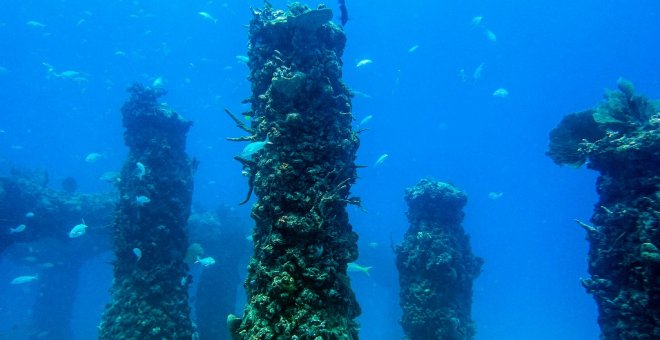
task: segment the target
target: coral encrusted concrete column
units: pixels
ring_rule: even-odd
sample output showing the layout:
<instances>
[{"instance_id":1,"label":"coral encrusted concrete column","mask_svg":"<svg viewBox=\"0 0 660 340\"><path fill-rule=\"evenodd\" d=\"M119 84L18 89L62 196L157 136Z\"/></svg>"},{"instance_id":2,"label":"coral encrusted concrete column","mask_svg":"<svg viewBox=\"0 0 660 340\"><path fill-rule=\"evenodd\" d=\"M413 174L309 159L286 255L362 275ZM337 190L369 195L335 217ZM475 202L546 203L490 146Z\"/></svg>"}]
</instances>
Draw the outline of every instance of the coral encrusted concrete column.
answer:
<instances>
[{"instance_id":1,"label":"coral encrusted concrete column","mask_svg":"<svg viewBox=\"0 0 660 340\"><path fill-rule=\"evenodd\" d=\"M345 43L345 34L339 26L331 22L332 12L323 6L313 10L294 2L286 12L272 9L267 3L263 10L255 10L249 33L249 63L252 86L252 123L251 128L243 127L253 135L244 139L252 141L237 159L244 164L244 171L258 198L252 209L252 216L256 223L253 235L254 253L249 265L245 286L247 293L247 303L242 320L230 315L228 322L236 338L247 339L356 339L359 333L355 319L360 313L347 273L347 264L358 258L357 237L348 221L346 204L359 204L359 199L349 196L349 190L356 177L355 157L359 141L351 126L352 119L349 89L341 82L342 66L341 57Z\"/></svg>"},{"instance_id":2,"label":"coral encrusted concrete column","mask_svg":"<svg viewBox=\"0 0 660 340\"><path fill-rule=\"evenodd\" d=\"M599 195L590 224L577 220L578 224L586 230L590 247L588 259L590 278L582 279L582 284L598 304L601 339L660 339L660 118L659 107L643 96L635 95L633 85L628 81L620 79L618 83L619 91L607 91L604 101L594 109L567 115L550 134L550 145L548 154L556 164L578 166L588 161L587 167L600 173L597 182L597 191Z\"/></svg>"},{"instance_id":3,"label":"coral encrusted concrete column","mask_svg":"<svg viewBox=\"0 0 660 340\"><path fill-rule=\"evenodd\" d=\"M452 185L434 180L423 179L415 186L406 190L405 199L410 209L407 214L410 226L405 235L403 243L396 248L396 261L399 272L400 289L400 304L403 310L401 322L406 339L416 340L439 339L447 340L472 339L475 333L475 328L471 316L473 280L479 275L483 260L472 253L468 237L463 230L462 223L464 215L462 210L467 202L466 194Z\"/></svg>"},{"instance_id":4,"label":"coral encrusted concrete column","mask_svg":"<svg viewBox=\"0 0 660 340\"><path fill-rule=\"evenodd\" d=\"M100 339L192 339L194 334L188 302L188 266L183 262L188 244L186 226L190 212L195 162L190 160L185 151L186 135L192 124L166 105L158 103L158 98L164 92L134 84L129 90L131 97L122 108L123 124L126 129L124 136L129 152L121 173L120 194L113 231L113 244L116 256L112 291L112 300L107 306L100 327Z\"/></svg>"}]
</instances>

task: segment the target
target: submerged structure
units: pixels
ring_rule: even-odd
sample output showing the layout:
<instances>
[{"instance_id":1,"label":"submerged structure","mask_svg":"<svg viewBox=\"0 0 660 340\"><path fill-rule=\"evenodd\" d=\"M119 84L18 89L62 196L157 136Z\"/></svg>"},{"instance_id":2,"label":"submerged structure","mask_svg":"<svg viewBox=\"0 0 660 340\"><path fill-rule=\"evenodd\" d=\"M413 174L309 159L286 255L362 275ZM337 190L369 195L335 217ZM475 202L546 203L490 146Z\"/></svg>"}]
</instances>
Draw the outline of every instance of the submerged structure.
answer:
<instances>
[{"instance_id":1,"label":"submerged structure","mask_svg":"<svg viewBox=\"0 0 660 340\"><path fill-rule=\"evenodd\" d=\"M475 334L475 328L471 316L473 280L479 275L483 260L473 255L468 238L463 229L462 222L464 215L462 210L467 202L467 195L453 185L429 179L423 179L415 186L406 190L405 199L409 207L407 215L410 225L402 244L396 247L396 263L399 271L400 291L400 302L403 312L401 322L405 335L405 339L415 340L430 339L472 339Z\"/></svg>"},{"instance_id":2,"label":"submerged structure","mask_svg":"<svg viewBox=\"0 0 660 340\"><path fill-rule=\"evenodd\" d=\"M73 338L73 330L70 324L78 285L79 271L86 260L111 248L104 227L112 222L112 212L117 196L111 193L93 194L86 194L63 190L56 190L48 187L48 175L42 171L32 171L13 169L10 176L0 178L0 215L3 228L0 232L0 254L6 255L25 266L31 268L38 278L33 284L36 286L36 298L31 308L30 332L25 337L31 339L40 339L65 340ZM72 227L80 223L83 218L92 230L81 238L71 239L68 235Z\"/></svg>"},{"instance_id":3,"label":"submerged structure","mask_svg":"<svg viewBox=\"0 0 660 340\"><path fill-rule=\"evenodd\" d=\"M244 165L244 171L257 197L251 214L256 223L253 234L254 252L249 264L246 282L247 304L242 319L229 315L228 324L236 339L357 339L358 327L355 319L360 313L347 273L347 264L358 258L357 237L348 221L346 204L359 204L359 198L349 197L350 186L356 179L355 155L360 141L351 126L353 120L349 89L341 82L342 68L341 58L345 44L345 34L339 26L331 22L332 10L321 6L316 10L297 3L290 4L288 11L275 10L266 3L265 9L255 11L249 30L249 64L252 86L251 111L246 113L253 118L249 128L233 118L250 136L236 139L251 142L236 159Z\"/></svg>"},{"instance_id":4,"label":"submerged structure","mask_svg":"<svg viewBox=\"0 0 660 340\"><path fill-rule=\"evenodd\" d=\"M618 91L608 91L603 102L594 109L567 115L556 128L551 131L548 155L556 164L579 166L587 162L587 167L600 173L596 184L599 197L590 224L576 220L586 231L590 245L588 267L591 278L581 280L583 285L598 304L601 339L660 339L660 118L659 107L646 98L635 94L633 85L628 81L620 79L618 83Z\"/></svg>"},{"instance_id":5,"label":"submerged structure","mask_svg":"<svg viewBox=\"0 0 660 340\"><path fill-rule=\"evenodd\" d=\"M125 142L130 151L121 172L121 181L119 185L120 200L117 204L113 236L113 245L116 257L112 290L112 301L107 305L100 327L99 338L104 339L192 339L194 334L188 302L188 287L190 283L187 265L184 260L188 243L185 229L190 210L193 186L193 172L196 165L185 153L186 135L192 124L167 106L158 102L158 98L164 92L135 84L129 90L131 97L122 109Z\"/></svg>"}]
</instances>

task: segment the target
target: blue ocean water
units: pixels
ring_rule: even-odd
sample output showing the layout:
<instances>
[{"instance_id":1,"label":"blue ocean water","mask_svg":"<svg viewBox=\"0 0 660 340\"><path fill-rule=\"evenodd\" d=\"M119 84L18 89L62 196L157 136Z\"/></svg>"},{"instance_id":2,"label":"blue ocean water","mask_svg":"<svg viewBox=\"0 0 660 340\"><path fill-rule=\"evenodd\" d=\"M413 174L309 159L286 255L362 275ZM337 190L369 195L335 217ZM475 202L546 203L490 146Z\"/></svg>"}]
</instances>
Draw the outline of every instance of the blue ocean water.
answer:
<instances>
[{"instance_id":1,"label":"blue ocean water","mask_svg":"<svg viewBox=\"0 0 660 340\"><path fill-rule=\"evenodd\" d=\"M475 253L485 259L482 275L475 281L473 313L479 339L598 339L596 306L578 281L587 275L585 234L572 219L588 220L595 202L595 174L585 169L557 168L545 154L549 132L565 114L593 107L601 98L605 88L614 88L620 76L634 81L637 91L652 98L660 98L660 39L657 28L660 17L660 3L651 0L519 1L347 1L350 19L345 28L348 40L344 56L344 80L357 94L352 103L357 120L373 115L361 137L358 163L367 165L352 192L362 197L366 211L350 208L352 226L360 234L360 264L372 266L371 276L354 275L351 282L364 312L359 320L363 339L400 339L397 274L390 242L399 243L407 227L403 191L425 176L451 182L469 194L464 225ZM74 176L81 192L111 191L111 186L97 178L105 172L118 170L125 157L119 108L127 98L126 87L136 81L150 84L160 76L169 94L163 99L194 123L188 142L188 152L201 161L195 180L195 204L212 207L225 203L234 205L244 198L247 185L239 164L232 159L245 145L225 141L225 137L242 135L223 112L224 107L239 113L247 108L240 101L250 95L247 66L236 57L246 55L249 8L262 6L262 1L86 0L22 1L4 0L0 14L0 173L5 176L11 166L46 169L54 186L67 176ZM94 339L111 282L111 267L94 257L83 268L71 323L78 339ZM0 261L0 335L20 327L29 321L35 292L29 285L8 285L12 278L35 269L6 257ZM84 158L93 151L104 156L95 163L86 162ZM492 95L500 87L509 91L505 99ZM389 154L383 165L373 166L379 155ZM249 206L236 208L249 220ZM286 1L270 1L276 7L285 7ZM200 16L199 12L209 13L216 21ZM338 14L335 1L326 4ZM357 68L364 58L373 62Z\"/></svg>"}]
</instances>

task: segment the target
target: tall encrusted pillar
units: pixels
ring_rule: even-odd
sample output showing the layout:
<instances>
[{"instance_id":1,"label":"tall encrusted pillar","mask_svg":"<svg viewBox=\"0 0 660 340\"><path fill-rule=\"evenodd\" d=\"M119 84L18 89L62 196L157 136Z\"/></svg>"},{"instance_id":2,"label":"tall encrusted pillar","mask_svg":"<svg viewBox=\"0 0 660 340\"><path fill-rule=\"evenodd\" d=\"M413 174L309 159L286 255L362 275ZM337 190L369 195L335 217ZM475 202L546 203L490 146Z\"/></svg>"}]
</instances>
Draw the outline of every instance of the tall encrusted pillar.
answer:
<instances>
[{"instance_id":1,"label":"tall encrusted pillar","mask_svg":"<svg viewBox=\"0 0 660 340\"><path fill-rule=\"evenodd\" d=\"M400 302L403 312L401 322L405 335L405 339L416 340L435 339L452 340L472 339L475 334L475 328L471 316L473 280L479 275L483 260L472 253L468 237L463 230L462 223L464 215L462 210L467 202L466 194L452 185L434 180L423 179L415 186L406 190L405 199L409 208L407 215L410 225L402 244L396 247L397 263L400 285Z\"/></svg>"},{"instance_id":2,"label":"tall encrusted pillar","mask_svg":"<svg viewBox=\"0 0 660 340\"><path fill-rule=\"evenodd\" d=\"M242 339L356 339L359 333L355 319L360 313L347 273L347 264L358 258L357 237L348 221L346 204L359 204L359 199L349 196L350 187L356 178L355 156L359 141L351 126L352 121L350 91L341 81L342 67L341 57L345 43L345 34L339 26L331 22L332 12L324 6L314 10L295 2L285 11L274 10L267 4L263 10L255 10L249 31L249 63L252 86L251 109L252 127L242 127L253 135L244 139L252 141L237 158L241 162L258 199L252 208L252 216L256 223L254 231L254 253L249 265L245 287L249 298L242 320L231 316L228 321L235 337Z\"/></svg>"},{"instance_id":3,"label":"tall encrusted pillar","mask_svg":"<svg viewBox=\"0 0 660 340\"><path fill-rule=\"evenodd\" d=\"M586 230L590 247L588 259L590 278L582 279L582 284L598 304L601 339L660 339L660 117L659 108L643 96L635 95L633 85L628 81L620 79L618 83L619 91L606 92L605 101L592 110L567 115L550 134L550 147L547 153L556 164L578 166L588 161L587 167L600 173L597 182L597 191L599 195L590 224L577 220L578 224Z\"/></svg>"},{"instance_id":4,"label":"tall encrusted pillar","mask_svg":"<svg viewBox=\"0 0 660 340\"><path fill-rule=\"evenodd\" d=\"M116 257L112 290L112 301L107 305L100 328L100 339L193 339L193 330L188 303L188 266L183 262L187 247L186 225L190 212L195 162L190 160L185 152L186 135L192 123L186 120L166 105L158 103L158 98L164 92L134 84L129 90L131 97L122 108L123 124L126 129L124 136L129 152L121 173L120 194L113 231L113 244Z\"/></svg>"}]
</instances>

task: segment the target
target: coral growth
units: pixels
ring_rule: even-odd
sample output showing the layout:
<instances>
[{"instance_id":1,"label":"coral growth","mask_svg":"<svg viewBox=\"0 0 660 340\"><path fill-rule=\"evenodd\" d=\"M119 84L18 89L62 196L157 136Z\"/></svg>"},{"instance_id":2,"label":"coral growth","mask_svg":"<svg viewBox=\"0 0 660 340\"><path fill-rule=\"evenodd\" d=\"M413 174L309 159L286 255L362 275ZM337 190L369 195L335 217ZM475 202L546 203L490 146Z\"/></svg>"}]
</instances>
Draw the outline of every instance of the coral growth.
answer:
<instances>
[{"instance_id":1,"label":"coral growth","mask_svg":"<svg viewBox=\"0 0 660 340\"><path fill-rule=\"evenodd\" d=\"M619 91L611 91L606 94L605 99L596 109L566 116L550 135L550 149L547 154L558 164L570 164L577 160L600 173L597 182L597 190L600 197L591 219L593 226L577 221L586 231L590 245L589 258L589 268L590 278L582 280L582 284L594 297L599 309L599 323L602 333L601 339L660 339L660 254L657 248L660 244L660 115L653 103L644 97L634 94L634 88L629 81L619 80Z\"/></svg>"},{"instance_id":2,"label":"coral growth","mask_svg":"<svg viewBox=\"0 0 660 340\"><path fill-rule=\"evenodd\" d=\"M467 196L459 189L449 184L433 180L423 179L415 186L406 190L405 199L409 206L408 217L411 226L406 233L403 244L396 247L400 286L400 303L404 313L401 320L406 339L472 339L475 333L475 329L471 316L472 292L472 282L479 275L483 260L472 254L468 238L461 225L464 215L462 210L467 201Z\"/></svg>"},{"instance_id":3,"label":"coral growth","mask_svg":"<svg viewBox=\"0 0 660 340\"><path fill-rule=\"evenodd\" d=\"M250 24L249 51L250 79L252 83L252 110L246 114L253 117L251 127L242 129L255 135L234 140L271 141L251 156L251 160L240 159L258 198L251 211L256 224L253 236L255 247L245 285L248 296L248 303L241 321L232 316L229 321L235 337L243 339L357 339L358 328L355 319L360 312L346 273L348 263L357 259L357 236L352 230L345 208L347 204L359 203L359 199L349 197L349 190L356 177L355 156L359 141L351 127L352 117L349 89L341 82L341 57L345 43L345 36L341 28L330 21L332 14L328 8L311 9L295 2L285 11L275 10L268 5L263 10L254 10L254 17Z\"/></svg>"},{"instance_id":4,"label":"coral growth","mask_svg":"<svg viewBox=\"0 0 660 340\"><path fill-rule=\"evenodd\" d=\"M185 227L189 216L193 185L192 176L195 166L185 153L186 134L192 124L157 100L163 92L135 84L129 90L131 97L122 108L123 123L126 129L124 136L130 151L123 167L119 187L120 199L117 205L113 242L116 257L112 290L112 301L107 305L100 328L100 339L192 339L194 334L188 303L188 268L184 260L188 243ZM149 197L149 203L139 205L135 197ZM137 261L134 252L136 248L141 252L141 259Z\"/></svg>"}]
</instances>

